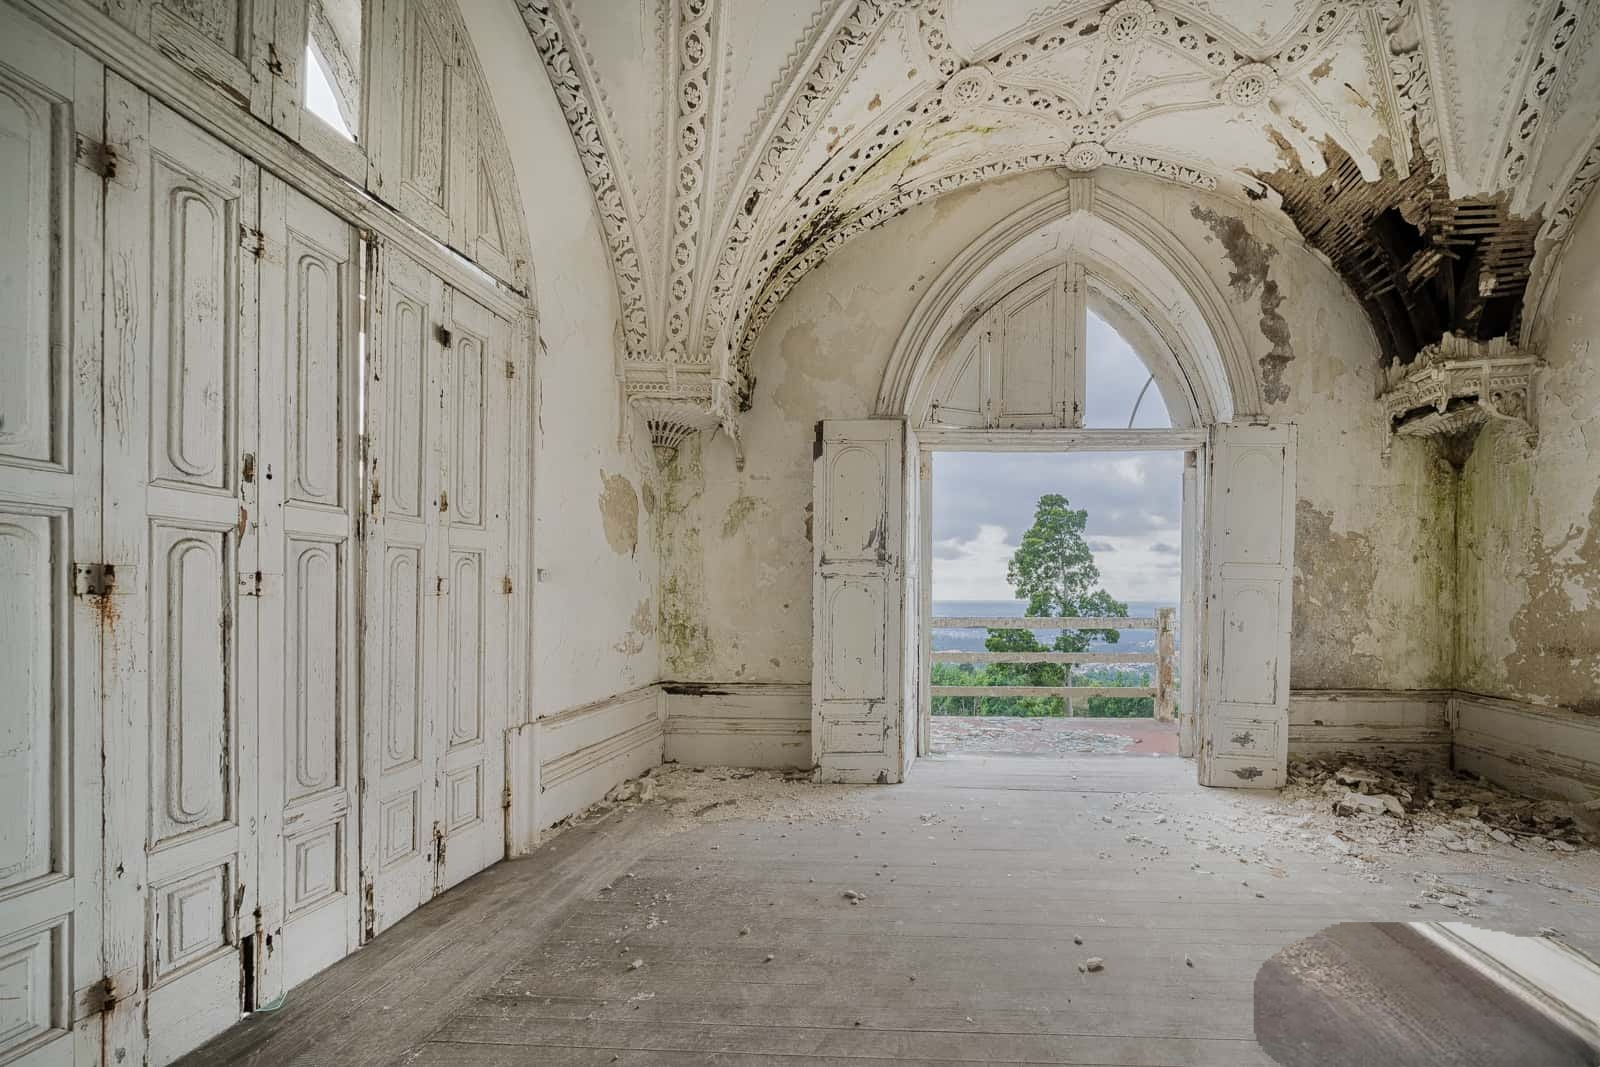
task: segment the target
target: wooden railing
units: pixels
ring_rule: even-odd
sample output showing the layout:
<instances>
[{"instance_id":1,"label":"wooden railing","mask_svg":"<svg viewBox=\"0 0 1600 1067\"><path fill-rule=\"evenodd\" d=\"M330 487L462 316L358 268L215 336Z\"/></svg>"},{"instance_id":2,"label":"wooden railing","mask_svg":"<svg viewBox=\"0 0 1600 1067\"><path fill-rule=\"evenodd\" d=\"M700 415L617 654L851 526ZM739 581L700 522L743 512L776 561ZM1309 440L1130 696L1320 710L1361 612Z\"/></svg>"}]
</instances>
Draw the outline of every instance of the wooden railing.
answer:
<instances>
[{"instance_id":1,"label":"wooden railing","mask_svg":"<svg viewBox=\"0 0 1600 1067\"><path fill-rule=\"evenodd\" d=\"M994 652L932 651L933 662L970 663L1054 663L1066 666L1065 685L1057 687L1023 686L964 686L930 685L931 697L1061 697L1070 710L1073 697L1151 697L1157 720L1171 721L1174 717L1174 608L1161 608L1151 617L1055 618L1033 617L936 617L931 620L933 628L954 629L1067 630L1155 630L1157 647L1154 652L1107 653L1101 652ZM1107 664L1112 663L1151 663L1155 685L1142 687L1072 685L1072 667L1076 664Z\"/></svg>"}]
</instances>

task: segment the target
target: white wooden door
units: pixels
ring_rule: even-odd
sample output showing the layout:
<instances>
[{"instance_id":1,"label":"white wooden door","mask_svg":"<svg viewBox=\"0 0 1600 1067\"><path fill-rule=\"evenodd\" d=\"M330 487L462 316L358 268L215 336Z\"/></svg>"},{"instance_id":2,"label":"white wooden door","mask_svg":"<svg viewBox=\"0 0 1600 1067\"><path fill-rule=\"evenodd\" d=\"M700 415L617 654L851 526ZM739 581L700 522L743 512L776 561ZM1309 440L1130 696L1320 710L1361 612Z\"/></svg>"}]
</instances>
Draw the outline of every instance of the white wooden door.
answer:
<instances>
[{"instance_id":1,"label":"white wooden door","mask_svg":"<svg viewBox=\"0 0 1600 1067\"><path fill-rule=\"evenodd\" d=\"M439 892L504 856L504 738L509 690L508 613L509 395L504 385L511 333L509 326L449 287L400 252L379 246L367 370L362 733L365 794L361 853L368 937L381 931Z\"/></svg>"},{"instance_id":2,"label":"white wooden door","mask_svg":"<svg viewBox=\"0 0 1600 1067\"><path fill-rule=\"evenodd\" d=\"M251 523L257 548L252 605L257 617L255 689L241 696L255 705L259 722L260 886L255 1002L270 1005L286 990L354 950L359 943L355 717L356 680L354 575L357 564L354 518L358 471L356 459L361 242L354 228L268 173L261 181L260 349Z\"/></svg>"},{"instance_id":3,"label":"white wooden door","mask_svg":"<svg viewBox=\"0 0 1600 1067\"><path fill-rule=\"evenodd\" d=\"M120 160L106 192L104 551L129 586L106 638L107 972L122 999L108 1026L108 1043L134 1057L146 1034L148 1060L163 1063L238 1020L243 989L239 950L257 900L255 722L241 711L237 627L241 589L253 591L245 459L239 444L252 433L240 416L241 381L254 381L256 257L245 252L257 214L258 172L247 161L117 77L107 77L107 136Z\"/></svg>"},{"instance_id":4,"label":"white wooden door","mask_svg":"<svg viewBox=\"0 0 1600 1067\"><path fill-rule=\"evenodd\" d=\"M1179 635L1179 755L1185 758L1195 758L1198 746L1197 724L1201 705L1200 654L1202 639L1200 592L1203 583L1200 571L1202 526L1201 515L1204 490L1200 460L1203 450L1185 452L1181 505L1181 527Z\"/></svg>"},{"instance_id":5,"label":"white wooden door","mask_svg":"<svg viewBox=\"0 0 1600 1067\"><path fill-rule=\"evenodd\" d=\"M1250 788L1280 788L1286 781L1295 486L1295 429L1291 426L1245 426L1226 424L1212 427L1208 451L1206 641L1204 650L1205 700L1200 728L1199 779L1202 785Z\"/></svg>"},{"instance_id":6,"label":"white wooden door","mask_svg":"<svg viewBox=\"0 0 1600 1067\"><path fill-rule=\"evenodd\" d=\"M437 431L443 420L442 381L445 286L439 279L390 246L379 245L372 287L369 340L366 361L364 546L363 551L362 753L364 784L361 848L366 937L380 932L428 899L434 886L434 793L432 773L438 761L431 714L438 681L429 651L438 647L441 621L439 509L443 469Z\"/></svg>"},{"instance_id":7,"label":"white wooden door","mask_svg":"<svg viewBox=\"0 0 1600 1067\"><path fill-rule=\"evenodd\" d=\"M103 78L99 66L7 8L0 8L0 409L0 838L0 1061L59 1066L74 1063L73 1025L98 1009L102 973L99 962L100 736L100 635L102 622L114 617L122 600L75 588L74 564L101 561L99 302L101 179L75 162L75 136L95 144L103 134ZM81 1029L77 1061L99 1063L98 1025Z\"/></svg>"},{"instance_id":8,"label":"white wooden door","mask_svg":"<svg viewBox=\"0 0 1600 1067\"><path fill-rule=\"evenodd\" d=\"M903 776L901 650L904 511L902 504L905 425L898 419L821 421L814 456L814 533L812 735L817 780L825 782L898 782Z\"/></svg>"},{"instance_id":9,"label":"white wooden door","mask_svg":"<svg viewBox=\"0 0 1600 1067\"><path fill-rule=\"evenodd\" d=\"M448 345L443 355L443 422L435 435L445 454L439 512L443 537L439 555L438 585L442 604L441 640L434 651L440 683L433 717L439 736L436 782L436 892L448 888L505 856L503 790L509 672L508 649L510 590L508 585L509 389L505 388L511 333L509 325L461 294L448 293Z\"/></svg>"}]
</instances>

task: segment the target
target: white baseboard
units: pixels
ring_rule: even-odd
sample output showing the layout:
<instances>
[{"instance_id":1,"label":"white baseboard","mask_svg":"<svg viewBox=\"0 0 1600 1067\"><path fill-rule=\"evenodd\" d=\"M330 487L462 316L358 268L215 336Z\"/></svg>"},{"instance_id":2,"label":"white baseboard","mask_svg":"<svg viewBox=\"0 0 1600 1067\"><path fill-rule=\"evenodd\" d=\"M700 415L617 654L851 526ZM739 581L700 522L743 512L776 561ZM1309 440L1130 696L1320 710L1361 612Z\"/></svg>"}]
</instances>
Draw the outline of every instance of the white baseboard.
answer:
<instances>
[{"instance_id":1,"label":"white baseboard","mask_svg":"<svg viewBox=\"0 0 1600 1067\"><path fill-rule=\"evenodd\" d=\"M1584 803L1600 800L1600 719L1571 711L1467 693L1454 693L1450 702L1450 720L1453 726L1455 765L1520 793Z\"/></svg>"},{"instance_id":2,"label":"white baseboard","mask_svg":"<svg viewBox=\"0 0 1600 1067\"><path fill-rule=\"evenodd\" d=\"M1448 708L1451 690L1412 690L1326 689L1291 691L1289 705L1289 747L1291 754L1304 756L1383 751L1446 761L1450 756L1451 736Z\"/></svg>"},{"instance_id":3,"label":"white baseboard","mask_svg":"<svg viewBox=\"0 0 1600 1067\"><path fill-rule=\"evenodd\" d=\"M810 685L803 684L772 684L750 683L712 684L663 683L666 706L665 760L691 766L727 766L769 768L809 768L812 762Z\"/></svg>"},{"instance_id":4,"label":"white baseboard","mask_svg":"<svg viewBox=\"0 0 1600 1067\"><path fill-rule=\"evenodd\" d=\"M665 711L662 688L652 685L534 720L508 732L507 770L511 801L508 835L509 854L521 856L537 846L542 830L599 800L617 783L662 763Z\"/></svg>"}]
</instances>

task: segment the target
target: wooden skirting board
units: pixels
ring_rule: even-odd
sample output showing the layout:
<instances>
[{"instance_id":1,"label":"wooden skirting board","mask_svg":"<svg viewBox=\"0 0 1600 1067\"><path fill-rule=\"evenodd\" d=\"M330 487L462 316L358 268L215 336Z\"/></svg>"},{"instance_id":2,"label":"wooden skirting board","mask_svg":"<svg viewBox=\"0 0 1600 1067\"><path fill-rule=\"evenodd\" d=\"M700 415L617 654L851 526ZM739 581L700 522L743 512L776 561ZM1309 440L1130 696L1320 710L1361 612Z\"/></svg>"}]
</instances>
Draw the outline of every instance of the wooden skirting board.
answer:
<instances>
[{"instance_id":1,"label":"wooden skirting board","mask_svg":"<svg viewBox=\"0 0 1600 1067\"><path fill-rule=\"evenodd\" d=\"M664 683L666 701L666 760L693 766L727 766L777 768L809 767L812 760L810 686L806 684L749 684L701 685Z\"/></svg>"},{"instance_id":2,"label":"wooden skirting board","mask_svg":"<svg viewBox=\"0 0 1600 1067\"><path fill-rule=\"evenodd\" d=\"M664 695L660 686L652 685L545 716L507 731L508 851L511 856L523 855L538 845L543 830L603 798L614 785L662 763L665 714Z\"/></svg>"},{"instance_id":3,"label":"wooden skirting board","mask_svg":"<svg viewBox=\"0 0 1600 1067\"><path fill-rule=\"evenodd\" d=\"M1381 751L1449 762L1516 790L1584 802L1600 799L1600 719L1560 709L1448 690L1307 689L1290 693L1290 754L1307 756ZM809 765L810 699L808 684L676 683L662 683L665 702L665 759L692 765L793 767Z\"/></svg>"}]
</instances>

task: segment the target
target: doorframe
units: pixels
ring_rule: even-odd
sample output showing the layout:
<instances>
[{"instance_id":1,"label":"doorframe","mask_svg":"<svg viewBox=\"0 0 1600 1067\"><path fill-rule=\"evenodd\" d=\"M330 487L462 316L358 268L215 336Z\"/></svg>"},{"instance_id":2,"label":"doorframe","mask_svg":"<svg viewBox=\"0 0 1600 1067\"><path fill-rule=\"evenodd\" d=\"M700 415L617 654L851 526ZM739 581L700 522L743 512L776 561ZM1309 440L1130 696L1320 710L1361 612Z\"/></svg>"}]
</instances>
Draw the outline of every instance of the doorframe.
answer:
<instances>
[{"instance_id":1,"label":"doorframe","mask_svg":"<svg viewBox=\"0 0 1600 1067\"><path fill-rule=\"evenodd\" d=\"M915 725L918 759L931 754L931 717L932 524L933 518L932 471L934 454L942 452L1037 453L1066 454L1168 451L1194 454L1198 470L1207 469L1207 426L1164 429L955 429L932 427L909 430L916 438L918 451L917 471L919 568L919 602L916 629L906 628L901 641L919 642L920 663ZM1180 580L1180 640L1184 649L1203 632L1202 610L1206 597L1204 506L1182 515L1180 561L1200 568L1191 583ZM1191 731L1199 708L1196 698L1198 678L1179 678L1179 732ZM1185 622L1194 628L1194 634L1183 636Z\"/></svg>"}]
</instances>

